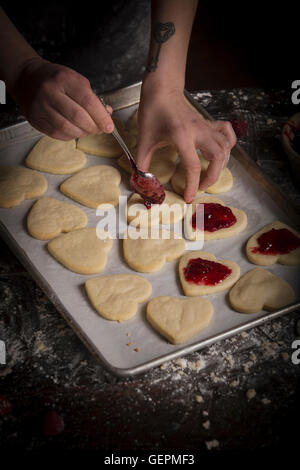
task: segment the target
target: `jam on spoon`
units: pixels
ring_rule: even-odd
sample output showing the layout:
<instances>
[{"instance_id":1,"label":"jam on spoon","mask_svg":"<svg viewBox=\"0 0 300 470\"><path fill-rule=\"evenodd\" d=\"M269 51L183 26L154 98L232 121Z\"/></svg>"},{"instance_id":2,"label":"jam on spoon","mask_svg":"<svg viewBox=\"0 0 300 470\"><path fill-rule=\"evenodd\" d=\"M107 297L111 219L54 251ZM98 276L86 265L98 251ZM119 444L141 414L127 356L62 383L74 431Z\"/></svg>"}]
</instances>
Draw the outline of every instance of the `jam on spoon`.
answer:
<instances>
[{"instance_id":1,"label":"jam on spoon","mask_svg":"<svg viewBox=\"0 0 300 470\"><path fill-rule=\"evenodd\" d=\"M235 224L237 220L235 216L230 208L217 203L203 203L204 208L200 205L195 212L192 217L191 223L194 230L201 230L203 227L197 227L197 214L201 214L204 210L204 231L213 232L221 229L230 227ZM198 219L201 220L200 216Z\"/></svg>"},{"instance_id":2,"label":"jam on spoon","mask_svg":"<svg viewBox=\"0 0 300 470\"><path fill-rule=\"evenodd\" d=\"M144 205L148 211L150 208L151 210L152 204L150 201L146 200L144 201Z\"/></svg>"},{"instance_id":3,"label":"jam on spoon","mask_svg":"<svg viewBox=\"0 0 300 470\"><path fill-rule=\"evenodd\" d=\"M147 209L150 209L152 204L160 204L164 201L165 197L165 193L163 187L159 181L154 175L150 173L146 173L142 172L136 168L136 169L132 174L130 181L132 189L142 197L145 201L144 203Z\"/></svg>"},{"instance_id":4,"label":"jam on spoon","mask_svg":"<svg viewBox=\"0 0 300 470\"><path fill-rule=\"evenodd\" d=\"M212 286L218 284L223 281L231 274L232 270L227 266L217 262L205 259L199 258L193 258L195 259L190 259L187 265L184 269L184 274L186 281L192 284L202 284Z\"/></svg>"},{"instance_id":5,"label":"jam on spoon","mask_svg":"<svg viewBox=\"0 0 300 470\"><path fill-rule=\"evenodd\" d=\"M300 239L294 234L289 230L285 228L279 229L273 229L260 235L257 240L258 246L252 248L252 253L258 253L266 255L270 255L287 254L296 249L300 246Z\"/></svg>"}]
</instances>

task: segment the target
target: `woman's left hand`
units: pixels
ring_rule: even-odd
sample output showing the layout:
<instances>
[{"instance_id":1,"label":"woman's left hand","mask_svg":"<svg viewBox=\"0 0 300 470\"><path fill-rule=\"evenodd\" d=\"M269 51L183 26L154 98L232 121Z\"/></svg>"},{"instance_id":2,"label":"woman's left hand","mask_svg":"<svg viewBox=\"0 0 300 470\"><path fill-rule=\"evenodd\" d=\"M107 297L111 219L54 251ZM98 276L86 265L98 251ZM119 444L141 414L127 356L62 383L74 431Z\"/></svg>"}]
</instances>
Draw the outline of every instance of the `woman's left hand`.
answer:
<instances>
[{"instance_id":1,"label":"woman's left hand","mask_svg":"<svg viewBox=\"0 0 300 470\"><path fill-rule=\"evenodd\" d=\"M139 136L136 160L139 168L143 171L148 171L154 149L170 144L175 146L179 154L182 163L186 171L186 186L184 194L185 201L190 204L199 189L201 166L197 152L198 148L204 157L210 162L207 172L200 185L200 189L204 190L217 181L223 168L227 165L231 149L236 143L236 137L230 122L222 121L209 121L204 119L185 98L183 92L179 90L156 90L150 89L142 91L138 117L139 131Z\"/></svg>"}]
</instances>

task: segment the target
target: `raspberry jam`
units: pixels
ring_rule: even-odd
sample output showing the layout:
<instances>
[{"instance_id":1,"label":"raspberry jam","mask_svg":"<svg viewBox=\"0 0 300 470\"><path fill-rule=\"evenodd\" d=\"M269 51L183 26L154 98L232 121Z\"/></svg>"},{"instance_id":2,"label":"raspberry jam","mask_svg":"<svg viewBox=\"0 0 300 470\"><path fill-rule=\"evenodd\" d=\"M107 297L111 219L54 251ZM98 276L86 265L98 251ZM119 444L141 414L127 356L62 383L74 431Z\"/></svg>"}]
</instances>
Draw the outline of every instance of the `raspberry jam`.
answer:
<instances>
[{"instance_id":1,"label":"raspberry jam","mask_svg":"<svg viewBox=\"0 0 300 470\"><path fill-rule=\"evenodd\" d=\"M217 262L200 258L196 258L194 259L190 259L187 265L184 269L184 275L187 282L198 285L202 284L206 285L213 286L222 282L231 274L232 270L225 265Z\"/></svg>"},{"instance_id":2,"label":"raspberry jam","mask_svg":"<svg viewBox=\"0 0 300 470\"><path fill-rule=\"evenodd\" d=\"M213 232L221 229L230 227L236 223L236 218L231 209L230 208L217 203L204 203L204 231ZM197 226L197 220L196 213L200 214L203 210L202 206L197 207L197 212L194 213L192 217L192 226L194 230L197 229L201 230L201 228ZM201 220L200 216L199 218L200 222Z\"/></svg>"},{"instance_id":3,"label":"raspberry jam","mask_svg":"<svg viewBox=\"0 0 300 470\"><path fill-rule=\"evenodd\" d=\"M258 246L251 249L253 253L258 253L267 255L271 255L286 254L296 249L300 246L300 239L289 230L285 228L279 229L274 229L274 228L269 231L264 233L257 238Z\"/></svg>"},{"instance_id":4,"label":"raspberry jam","mask_svg":"<svg viewBox=\"0 0 300 470\"><path fill-rule=\"evenodd\" d=\"M150 204L160 204L164 201L165 197L165 193L163 187L157 178L153 174L152 177L147 177L143 176L136 171L132 175L130 179L130 183L133 190L139 194L145 201L147 205L146 206Z\"/></svg>"},{"instance_id":5,"label":"raspberry jam","mask_svg":"<svg viewBox=\"0 0 300 470\"><path fill-rule=\"evenodd\" d=\"M150 208L151 210L152 204L149 200L145 200L144 203L144 205L148 211Z\"/></svg>"}]
</instances>

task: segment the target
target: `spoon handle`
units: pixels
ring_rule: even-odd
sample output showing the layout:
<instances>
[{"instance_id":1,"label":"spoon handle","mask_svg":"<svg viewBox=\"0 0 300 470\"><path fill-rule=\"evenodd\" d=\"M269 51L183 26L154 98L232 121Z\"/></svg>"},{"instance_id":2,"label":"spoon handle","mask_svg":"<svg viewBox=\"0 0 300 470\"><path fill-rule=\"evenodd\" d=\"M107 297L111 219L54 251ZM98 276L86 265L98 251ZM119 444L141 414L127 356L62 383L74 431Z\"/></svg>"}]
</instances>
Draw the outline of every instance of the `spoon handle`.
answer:
<instances>
[{"instance_id":1,"label":"spoon handle","mask_svg":"<svg viewBox=\"0 0 300 470\"><path fill-rule=\"evenodd\" d=\"M125 154L129 160L132 169L138 172L138 169L135 161L123 139L120 135L114 123L114 129L112 132L112 134L124 151ZM106 108L106 104L103 98L100 95L100 100L108 114L110 115Z\"/></svg>"},{"instance_id":2,"label":"spoon handle","mask_svg":"<svg viewBox=\"0 0 300 470\"><path fill-rule=\"evenodd\" d=\"M119 133L115 126L113 131L112 134L114 137L118 142L124 151L125 154L129 160L130 163L133 170L138 171L138 169L136 163L123 139L122 138Z\"/></svg>"}]
</instances>

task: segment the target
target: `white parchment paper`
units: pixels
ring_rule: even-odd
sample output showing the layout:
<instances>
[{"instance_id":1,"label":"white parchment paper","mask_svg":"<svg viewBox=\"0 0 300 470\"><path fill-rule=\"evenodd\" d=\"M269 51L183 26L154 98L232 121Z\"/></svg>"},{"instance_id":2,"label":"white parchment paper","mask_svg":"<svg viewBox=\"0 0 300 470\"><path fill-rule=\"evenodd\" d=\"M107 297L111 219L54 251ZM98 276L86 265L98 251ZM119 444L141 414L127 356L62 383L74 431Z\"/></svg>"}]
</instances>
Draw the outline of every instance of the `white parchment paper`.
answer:
<instances>
[{"instance_id":1,"label":"white parchment paper","mask_svg":"<svg viewBox=\"0 0 300 470\"><path fill-rule=\"evenodd\" d=\"M147 368L147 364L156 365L171 357L170 354L178 355L199 347L202 341L216 336L227 330L244 324L265 314L264 312L250 315L237 313L230 308L227 299L228 292L207 296L214 306L215 314L209 327L183 345L171 345L154 330L145 318L146 303L140 306L135 317L123 323L113 322L100 317L92 308L87 298L84 288L84 282L90 277L74 273L66 269L51 257L46 248L47 242L36 240L29 235L26 229L26 216L34 201L29 199L14 209L0 209L0 220L18 245L19 249L24 251L38 272L41 279L47 282L55 297L63 306L76 328L109 367L124 375ZM226 204L244 210L248 217L248 225L244 232L234 237L217 241L205 242L204 249L215 254L218 259L231 259L240 265L242 275L254 267L245 257L245 243L252 234L266 224L276 219L289 223L285 214L236 160L232 158L229 165L234 177L234 185L230 192L218 195ZM41 136L26 123L0 133L0 164L22 165L27 154ZM153 289L152 296L164 295L183 296L177 273L178 260L166 264L161 271L150 274L140 274L150 281ZM87 208L69 199L59 191L59 184L69 176L52 175L44 173L49 185L46 195L70 202L82 208L88 216L88 226L96 226L99 221L96 210ZM104 275L120 273L133 273L124 260L122 254L122 240L114 240L114 247L108 255L107 267L100 273ZM300 273L299 268L276 264L268 268L273 273L290 282L296 291L298 300L300 296L298 281ZM121 190L123 195L131 195L128 184L128 174L118 167L116 160L87 155L87 166L98 164L111 164L120 170L122 177ZM136 108L132 107L117 113L125 122ZM126 346L130 342L134 343L130 346ZM194 247L189 243L189 249Z\"/></svg>"}]
</instances>

